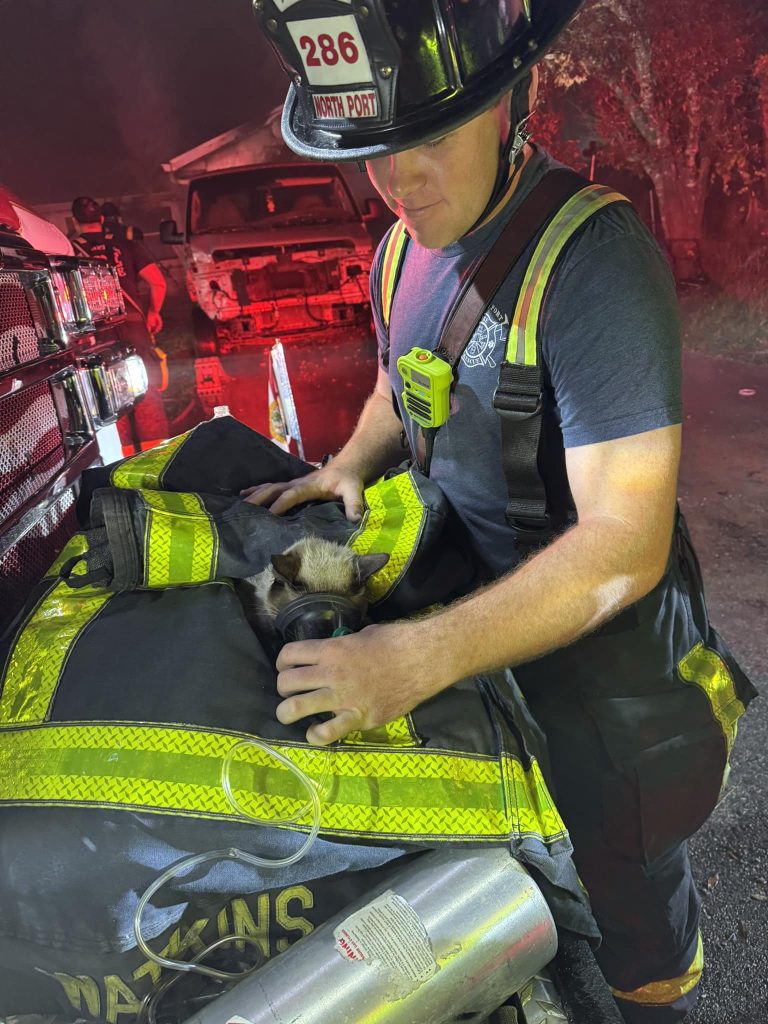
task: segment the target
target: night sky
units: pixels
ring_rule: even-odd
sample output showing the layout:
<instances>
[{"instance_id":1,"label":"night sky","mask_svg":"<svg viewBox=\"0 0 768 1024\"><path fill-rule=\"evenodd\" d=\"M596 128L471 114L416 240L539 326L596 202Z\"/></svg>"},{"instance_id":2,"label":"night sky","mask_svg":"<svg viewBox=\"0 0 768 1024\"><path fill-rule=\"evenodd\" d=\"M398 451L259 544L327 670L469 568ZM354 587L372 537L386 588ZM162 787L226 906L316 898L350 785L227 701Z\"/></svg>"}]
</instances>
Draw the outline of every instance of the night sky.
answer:
<instances>
[{"instance_id":1,"label":"night sky","mask_svg":"<svg viewBox=\"0 0 768 1024\"><path fill-rule=\"evenodd\" d=\"M165 160L243 122L265 116L283 98L288 82L261 36L248 0L0 0L0 181L32 204L68 200L77 194L118 195L164 188L167 180L159 165Z\"/></svg>"}]
</instances>

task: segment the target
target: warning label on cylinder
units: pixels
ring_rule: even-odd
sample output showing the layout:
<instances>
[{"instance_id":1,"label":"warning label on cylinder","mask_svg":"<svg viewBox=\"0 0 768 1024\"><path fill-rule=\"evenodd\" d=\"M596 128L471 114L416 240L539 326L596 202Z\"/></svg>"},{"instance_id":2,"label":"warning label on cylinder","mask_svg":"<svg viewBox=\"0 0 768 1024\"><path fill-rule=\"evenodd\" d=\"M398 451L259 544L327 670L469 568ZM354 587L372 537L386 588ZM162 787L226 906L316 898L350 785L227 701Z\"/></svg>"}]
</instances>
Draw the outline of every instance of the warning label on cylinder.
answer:
<instances>
[{"instance_id":1,"label":"warning label on cylinder","mask_svg":"<svg viewBox=\"0 0 768 1024\"><path fill-rule=\"evenodd\" d=\"M362 909L353 914L334 930L335 948L345 959L364 963L386 974L394 996L399 999L412 992L436 973L438 967L430 941L421 919L404 898L389 890Z\"/></svg>"}]
</instances>

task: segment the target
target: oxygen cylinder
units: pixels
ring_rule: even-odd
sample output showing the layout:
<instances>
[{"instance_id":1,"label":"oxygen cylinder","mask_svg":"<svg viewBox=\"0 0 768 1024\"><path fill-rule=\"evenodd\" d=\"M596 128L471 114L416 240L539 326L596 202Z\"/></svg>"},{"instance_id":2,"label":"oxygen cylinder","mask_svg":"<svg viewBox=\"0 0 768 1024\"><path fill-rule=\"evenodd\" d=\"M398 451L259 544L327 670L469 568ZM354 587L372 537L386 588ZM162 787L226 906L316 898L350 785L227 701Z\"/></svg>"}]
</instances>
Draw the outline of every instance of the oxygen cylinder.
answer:
<instances>
[{"instance_id":1,"label":"oxygen cylinder","mask_svg":"<svg viewBox=\"0 0 768 1024\"><path fill-rule=\"evenodd\" d=\"M416 859L361 900L355 902L187 1020L189 1024L393 1024L441 1024L482 1020L550 962L557 949L556 926L543 896L526 870L503 848L465 851L447 850L429 852Z\"/></svg>"}]
</instances>

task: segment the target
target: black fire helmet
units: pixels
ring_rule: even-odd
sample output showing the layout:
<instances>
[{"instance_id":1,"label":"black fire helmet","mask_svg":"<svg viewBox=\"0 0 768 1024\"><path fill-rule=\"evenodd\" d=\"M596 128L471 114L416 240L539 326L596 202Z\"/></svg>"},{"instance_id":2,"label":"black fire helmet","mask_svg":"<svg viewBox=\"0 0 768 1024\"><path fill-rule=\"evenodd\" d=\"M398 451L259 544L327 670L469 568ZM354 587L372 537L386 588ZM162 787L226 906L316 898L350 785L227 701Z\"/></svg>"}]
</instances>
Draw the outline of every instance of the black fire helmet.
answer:
<instances>
[{"instance_id":1,"label":"black fire helmet","mask_svg":"<svg viewBox=\"0 0 768 1024\"><path fill-rule=\"evenodd\" d=\"M260 25L292 80L283 110L282 133L289 148L304 158L332 161L364 161L410 148L444 136L493 106L505 93L528 80L529 73L580 7L582 0L252 0Z\"/></svg>"}]
</instances>

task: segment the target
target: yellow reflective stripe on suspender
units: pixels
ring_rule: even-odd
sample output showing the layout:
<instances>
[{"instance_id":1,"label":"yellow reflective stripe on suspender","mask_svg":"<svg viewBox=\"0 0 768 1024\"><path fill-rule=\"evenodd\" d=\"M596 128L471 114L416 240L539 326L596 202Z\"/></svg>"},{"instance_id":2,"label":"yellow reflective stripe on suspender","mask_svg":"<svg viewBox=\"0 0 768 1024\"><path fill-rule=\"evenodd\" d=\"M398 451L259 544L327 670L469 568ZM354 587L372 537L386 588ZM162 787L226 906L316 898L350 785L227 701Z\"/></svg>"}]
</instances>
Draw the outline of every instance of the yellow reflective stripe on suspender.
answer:
<instances>
[{"instance_id":1,"label":"yellow reflective stripe on suspender","mask_svg":"<svg viewBox=\"0 0 768 1024\"><path fill-rule=\"evenodd\" d=\"M321 834L438 841L504 841L527 834L552 843L568 834L548 796L535 761L527 772L518 759L503 753L499 758L421 748L390 750L340 747L322 748L274 741L272 747L288 758L311 778L324 782L321 794ZM248 735L145 724L109 723L54 723L18 728L0 728L0 804L115 807L196 817L236 819L220 781L224 756ZM307 805L306 792L294 774L261 749L243 746L231 763L230 782L237 801L248 813L268 821L294 815ZM310 811L291 828L309 829Z\"/></svg>"},{"instance_id":2,"label":"yellow reflective stripe on suspender","mask_svg":"<svg viewBox=\"0 0 768 1024\"><path fill-rule=\"evenodd\" d=\"M359 530L348 543L358 555L386 552L390 557L386 565L371 577L366 587L370 601L380 601L390 593L407 569L422 533L427 514L411 470L387 479L379 480L364 491L366 510Z\"/></svg>"},{"instance_id":3,"label":"yellow reflective stripe on suspender","mask_svg":"<svg viewBox=\"0 0 768 1024\"><path fill-rule=\"evenodd\" d=\"M690 966L683 974L675 978L656 981L627 992L611 988L613 995L618 998L630 1002L644 1005L667 1006L675 1002L694 988L700 982L703 970L704 962L703 940L699 931L696 954Z\"/></svg>"},{"instance_id":4,"label":"yellow reflective stripe on suspender","mask_svg":"<svg viewBox=\"0 0 768 1024\"><path fill-rule=\"evenodd\" d=\"M381 288L382 318L384 323L388 328L392 302L404 245L407 238L405 227L402 221L398 221L391 230L390 235L385 246L382 262Z\"/></svg>"},{"instance_id":5,"label":"yellow reflective stripe on suspender","mask_svg":"<svg viewBox=\"0 0 768 1024\"><path fill-rule=\"evenodd\" d=\"M589 217L607 205L617 202L627 202L625 197L601 185L592 185L583 189L570 198L558 212L545 230L534 252L526 272L510 327L507 344L506 362L535 366L537 361L536 340L541 309L554 265L567 242Z\"/></svg>"},{"instance_id":6,"label":"yellow reflective stripe on suspender","mask_svg":"<svg viewBox=\"0 0 768 1024\"><path fill-rule=\"evenodd\" d=\"M140 495L147 509L144 542L144 578L146 587L154 588L207 582L215 577L218 552L218 535L214 525L199 496L193 493L140 490Z\"/></svg>"},{"instance_id":7,"label":"yellow reflective stripe on suspender","mask_svg":"<svg viewBox=\"0 0 768 1024\"><path fill-rule=\"evenodd\" d=\"M158 489L162 486L163 476L185 441L190 437L192 430L170 439L147 451L139 453L127 459L113 469L109 479L113 487L124 489Z\"/></svg>"},{"instance_id":8,"label":"yellow reflective stripe on suspender","mask_svg":"<svg viewBox=\"0 0 768 1024\"><path fill-rule=\"evenodd\" d=\"M737 696L733 679L727 666L718 653L699 642L680 661L677 666L678 673L685 682L691 683L703 690L709 701L713 715L721 726L727 745L728 757L736 737L738 720L745 711L745 706Z\"/></svg>"},{"instance_id":9,"label":"yellow reflective stripe on suspender","mask_svg":"<svg viewBox=\"0 0 768 1024\"><path fill-rule=\"evenodd\" d=\"M0 723L5 724L42 722L46 719L73 644L114 595L100 588L87 586L79 589L72 589L62 580L48 591L31 613L17 637L8 659L0 690Z\"/></svg>"}]
</instances>

